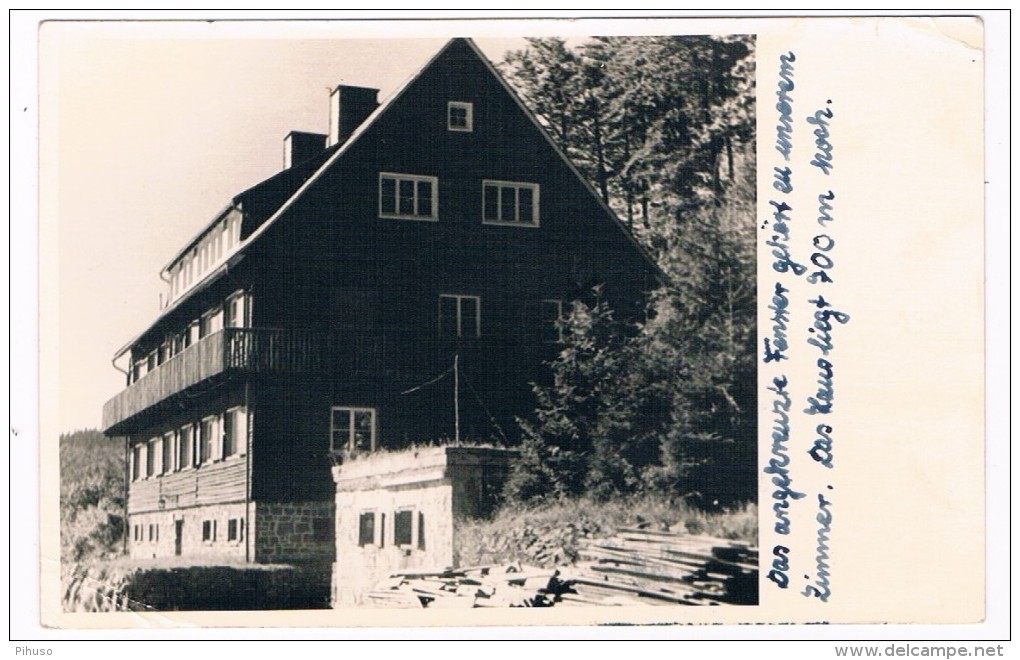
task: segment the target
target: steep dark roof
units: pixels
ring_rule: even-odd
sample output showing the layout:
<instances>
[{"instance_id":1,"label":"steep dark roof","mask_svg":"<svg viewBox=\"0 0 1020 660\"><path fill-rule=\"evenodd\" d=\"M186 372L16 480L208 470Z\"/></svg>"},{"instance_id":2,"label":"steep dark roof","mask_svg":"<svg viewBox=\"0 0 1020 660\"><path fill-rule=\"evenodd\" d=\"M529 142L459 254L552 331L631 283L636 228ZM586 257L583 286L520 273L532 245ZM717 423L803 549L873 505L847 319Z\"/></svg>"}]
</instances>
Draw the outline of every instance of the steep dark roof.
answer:
<instances>
[{"instance_id":1,"label":"steep dark roof","mask_svg":"<svg viewBox=\"0 0 1020 660\"><path fill-rule=\"evenodd\" d=\"M123 346L114 356L115 361L171 312L197 292L222 275L223 271L238 261L247 248L275 223L302 194L357 142L379 117L387 111L437 59L453 47L469 50L484 64L542 136L601 207L607 217L646 261L661 281L664 277L662 271L646 250L630 233L611 208L606 204L507 82L470 38L454 38L448 42L398 89L367 117L345 142L328 148L317 155L269 178L235 196L231 204L208 225L171 260L164 269L168 268L188 250L227 212L239 204L245 215L243 236L246 236L227 264L209 273L191 289L164 310L145 330Z\"/></svg>"},{"instance_id":2,"label":"steep dark roof","mask_svg":"<svg viewBox=\"0 0 1020 660\"><path fill-rule=\"evenodd\" d=\"M233 199L234 204L239 205L244 211L245 231L251 232L266 220L299 190L342 145L338 144L327 148L318 154L275 175L236 195Z\"/></svg>"}]
</instances>

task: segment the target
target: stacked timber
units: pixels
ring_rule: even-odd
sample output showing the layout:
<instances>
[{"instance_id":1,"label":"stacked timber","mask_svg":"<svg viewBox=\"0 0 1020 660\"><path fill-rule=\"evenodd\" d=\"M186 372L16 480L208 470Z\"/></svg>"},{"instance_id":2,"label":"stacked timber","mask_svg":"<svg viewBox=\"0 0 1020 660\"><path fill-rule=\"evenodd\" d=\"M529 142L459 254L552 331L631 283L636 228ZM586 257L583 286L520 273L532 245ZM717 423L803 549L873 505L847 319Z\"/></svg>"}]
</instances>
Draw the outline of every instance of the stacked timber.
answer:
<instances>
[{"instance_id":1,"label":"stacked timber","mask_svg":"<svg viewBox=\"0 0 1020 660\"><path fill-rule=\"evenodd\" d=\"M377 607L424 608L527 607L609 605L710 605L757 604L758 550L748 544L710 537L645 529L623 529L610 538L588 540L581 545L580 555L582 560L570 566L546 568L516 563L504 565L479 566L437 571L408 571L394 574L366 595L366 604Z\"/></svg>"},{"instance_id":2,"label":"stacked timber","mask_svg":"<svg viewBox=\"0 0 1020 660\"><path fill-rule=\"evenodd\" d=\"M568 588L558 578L559 570L515 564L500 566L481 566L447 570L435 572L411 571L394 574L366 595L367 605L379 607L475 608L480 607L547 607L553 605L558 595Z\"/></svg>"},{"instance_id":3,"label":"stacked timber","mask_svg":"<svg viewBox=\"0 0 1020 660\"><path fill-rule=\"evenodd\" d=\"M634 604L663 605L757 604L758 550L748 544L710 537L646 529L622 529L612 538L588 541L581 547L580 556L586 560L563 572L562 579L571 585L573 593L561 596L561 600L575 604L629 605Z\"/></svg>"}]
</instances>

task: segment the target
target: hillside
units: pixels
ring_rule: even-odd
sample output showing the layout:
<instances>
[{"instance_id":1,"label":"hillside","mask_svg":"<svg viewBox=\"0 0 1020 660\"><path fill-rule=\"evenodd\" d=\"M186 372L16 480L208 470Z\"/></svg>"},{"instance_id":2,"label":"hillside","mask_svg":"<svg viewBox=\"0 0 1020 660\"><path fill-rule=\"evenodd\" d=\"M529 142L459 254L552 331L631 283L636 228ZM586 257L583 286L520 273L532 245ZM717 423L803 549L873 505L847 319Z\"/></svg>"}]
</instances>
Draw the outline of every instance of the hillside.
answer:
<instances>
[{"instance_id":1,"label":"hillside","mask_svg":"<svg viewBox=\"0 0 1020 660\"><path fill-rule=\"evenodd\" d=\"M504 505L491 519L463 521L455 538L455 556L460 566L521 562L536 566L548 567L575 563L580 557L580 548L587 541L609 537L621 529L631 527L646 527L651 530L710 536L720 539L736 540L756 545L758 536L757 507L753 504L744 504L735 508L709 512L691 506L681 500L654 493L640 495L622 496L609 501L602 501L586 496L548 501L532 505Z\"/></svg>"},{"instance_id":2,"label":"hillside","mask_svg":"<svg viewBox=\"0 0 1020 660\"><path fill-rule=\"evenodd\" d=\"M108 557L120 553L125 527L124 515L125 479L124 447L121 440L106 438L99 430L89 429L61 435L59 440L60 454L60 494L61 558L64 563Z\"/></svg>"}]
</instances>

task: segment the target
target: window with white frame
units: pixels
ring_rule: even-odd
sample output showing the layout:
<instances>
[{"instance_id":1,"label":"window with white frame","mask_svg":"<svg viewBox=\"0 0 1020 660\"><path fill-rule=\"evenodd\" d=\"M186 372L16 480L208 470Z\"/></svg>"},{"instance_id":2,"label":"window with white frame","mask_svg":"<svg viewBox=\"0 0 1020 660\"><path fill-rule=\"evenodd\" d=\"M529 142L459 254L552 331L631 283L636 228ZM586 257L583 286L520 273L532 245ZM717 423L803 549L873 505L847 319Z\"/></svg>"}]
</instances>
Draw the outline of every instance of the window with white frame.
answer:
<instances>
[{"instance_id":1,"label":"window with white frame","mask_svg":"<svg viewBox=\"0 0 1020 660\"><path fill-rule=\"evenodd\" d=\"M175 471L175 467L174 463L175 457L174 447L175 439L175 433L172 431L164 434L161 446L162 451L161 464L161 474L166 474Z\"/></svg>"},{"instance_id":2,"label":"window with white frame","mask_svg":"<svg viewBox=\"0 0 1020 660\"><path fill-rule=\"evenodd\" d=\"M132 369L133 382L136 382L148 372L147 365L147 359L141 358L134 362Z\"/></svg>"},{"instance_id":3,"label":"window with white frame","mask_svg":"<svg viewBox=\"0 0 1020 660\"><path fill-rule=\"evenodd\" d=\"M202 541L206 543L213 543L216 539L216 520L204 520L202 524Z\"/></svg>"},{"instance_id":4,"label":"window with white frame","mask_svg":"<svg viewBox=\"0 0 1020 660\"><path fill-rule=\"evenodd\" d=\"M423 543L415 543L421 532L421 526L422 518L418 516L415 508L409 507L397 510L394 514L394 529L393 544L399 547L406 547L416 545L423 545Z\"/></svg>"},{"instance_id":5,"label":"window with white frame","mask_svg":"<svg viewBox=\"0 0 1020 660\"><path fill-rule=\"evenodd\" d=\"M370 408L339 406L333 406L331 410L331 451L374 451L376 447L376 409Z\"/></svg>"},{"instance_id":6,"label":"window with white frame","mask_svg":"<svg viewBox=\"0 0 1020 660\"><path fill-rule=\"evenodd\" d=\"M184 347L187 348L197 342L200 337L200 331L201 321L195 320L189 324L182 337Z\"/></svg>"},{"instance_id":7,"label":"window with white frame","mask_svg":"<svg viewBox=\"0 0 1020 660\"><path fill-rule=\"evenodd\" d=\"M437 177L381 172L379 176L379 217L384 218L434 220L438 219L438 181Z\"/></svg>"},{"instance_id":8,"label":"window with white frame","mask_svg":"<svg viewBox=\"0 0 1020 660\"><path fill-rule=\"evenodd\" d=\"M448 105L447 118L448 130L456 132L469 132L473 131L473 104L468 102L450 101Z\"/></svg>"},{"instance_id":9,"label":"window with white frame","mask_svg":"<svg viewBox=\"0 0 1020 660\"><path fill-rule=\"evenodd\" d=\"M478 296L454 294L441 294L439 302L439 317L438 324L440 337L473 338L480 337L480 300Z\"/></svg>"},{"instance_id":10,"label":"window with white frame","mask_svg":"<svg viewBox=\"0 0 1020 660\"><path fill-rule=\"evenodd\" d=\"M162 437L156 437L150 444L150 451L152 451L154 455L153 476L160 476L165 472L164 457L164 449L163 451L164 442Z\"/></svg>"},{"instance_id":11,"label":"window with white frame","mask_svg":"<svg viewBox=\"0 0 1020 660\"><path fill-rule=\"evenodd\" d=\"M231 249L240 243L242 213L236 209L230 213L226 222L227 238L227 246Z\"/></svg>"},{"instance_id":12,"label":"window with white frame","mask_svg":"<svg viewBox=\"0 0 1020 660\"><path fill-rule=\"evenodd\" d=\"M157 442L156 438L147 442L145 455L146 459L146 469L145 473L147 478L153 477L156 473L156 466L157 452L156 448Z\"/></svg>"},{"instance_id":13,"label":"window with white frame","mask_svg":"<svg viewBox=\"0 0 1020 660\"><path fill-rule=\"evenodd\" d=\"M170 296L171 300L176 299L179 292L179 279L180 265L179 263L170 269Z\"/></svg>"},{"instance_id":14,"label":"window with white frame","mask_svg":"<svg viewBox=\"0 0 1020 660\"><path fill-rule=\"evenodd\" d=\"M224 305L224 312L223 325L228 328L233 327L247 327L247 299L244 293L239 291L227 298Z\"/></svg>"},{"instance_id":15,"label":"window with white frame","mask_svg":"<svg viewBox=\"0 0 1020 660\"><path fill-rule=\"evenodd\" d=\"M214 262L218 262L222 257L222 231L218 231L214 228L211 233L212 253Z\"/></svg>"},{"instance_id":16,"label":"window with white frame","mask_svg":"<svg viewBox=\"0 0 1020 660\"><path fill-rule=\"evenodd\" d=\"M539 184L530 183L486 180L483 183L483 223L491 224L538 227L539 223Z\"/></svg>"},{"instance_id":17,"label":"window with white frame","mask_svg":"<svg viewBox=\"0 0 1020 660\"><path fill-rule=\"evenodd\" d=\"M230 250L233 246L230 221L226 220L221 223L221 229L220 234L222 242L223 242L225 251Z\"/></svg>"},{"instance_id":18,"label":"window with white frame","mask_svg":"<svg viewBox=\"0 0 1020 660\"><path fill-rule=\"evenodd\" d=\"M244 539L244 518L232 518L228 520L227 535L227 541L232 542L238 542Z\"/></svg>"},{"instance_id":19,"label":"window with white frame","mask_svg":"<svg viewBox=\"0 0 1020 660\"><path fill-rule=\"evenodd\" d=\"M247 412L245 407L238 407L228 410L223 416L223 448L222 453L224 458L246 454L247 438Z\"/></svg>"},{"instance_id":20,"label":"window with white frame","mask_svg":"<svg viewBox=\"0 0 1020 660\"><path fill-rule=\"evenodd\" d=\"M373 511L364 511L359 514L358 541L358 545L361 547L376 545L376 513Z\"/></svg>"},{"instance_id":21,"label":"window with white frame","mask_svg":"<svg viewBox=\"0 0 1020 660\"><path fill-rule=\"evenodd\" d=\"M132 456L131 475L132 481L137 481L143 477L144 452L145 446L144 442L132 446Z\"/></svg>"},{"instance_id":22,"label":"window with white frame","mask_svg":"<svg viewBox=\"0 0 1020 660\"><path fill-rule=\"evenodd\" d=\"M556 299L547 299L540 302L540 324L541 338L544 343L560 343L563 339L563 332L559 325L563 317L563 301Z\"/></svg>"},{"instance_id":23,"label":"window with white frame","mask_svg":"<svg viewBox=\"0 0 1020 660\"><path fill-rule=\"evenodd\" d=\"M202 315L199 326L199 337L202 338L219 331L223 329L223 312L222 308L218 307L209 311Z\"/></svg>"},{"instance_id":24,"label":"window with white frame","mask_svg":"<svg viewBox=\"0 0 1020 660\"><path fill-rule=\"evenodd\" d=\"M192 424L187 424L179 429L178 436L178 461L179 469L184 470L193 466L194 448L194 429Z\"/></svg>"},{"instance_id":25,"label":"window with white frame","mask_svg":"<svg viewBox=\"0 0 1020 660\"><path fill-rule=\"evenodd\" d=\"M222 443L219 435L220 431L220 420L219 416L210 416L203 419L199 426L199 464L204 464L221 458Z\"/></svg>"}]
</instances>

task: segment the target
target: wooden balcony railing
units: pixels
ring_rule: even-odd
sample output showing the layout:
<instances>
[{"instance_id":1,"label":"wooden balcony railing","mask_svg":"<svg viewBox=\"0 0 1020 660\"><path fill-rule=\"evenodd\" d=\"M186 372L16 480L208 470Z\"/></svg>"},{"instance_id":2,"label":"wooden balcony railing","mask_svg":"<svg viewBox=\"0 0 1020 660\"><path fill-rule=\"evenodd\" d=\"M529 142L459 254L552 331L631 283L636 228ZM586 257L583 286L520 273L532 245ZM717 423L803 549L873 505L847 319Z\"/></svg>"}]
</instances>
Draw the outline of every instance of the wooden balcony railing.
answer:
<instances>
[{"instance_id":1,"label":"wooden balcony railing","mask_svg":"<svg viewBox=\"0 0 1020 660\"><path fill-rule=\"evenodd\" d=\"M233 374L262 374L312 372L335 369L351 374L382 368L393 363L392 357L399 343L395 338L386 338L361 332L332 334L320 331L267 329L228 328L205 337L145 375L107 402L103 411L103 424L108 433L126 432L131 425L126 422L173 396L214 377Z\"/></svg>"}]
</instances>

